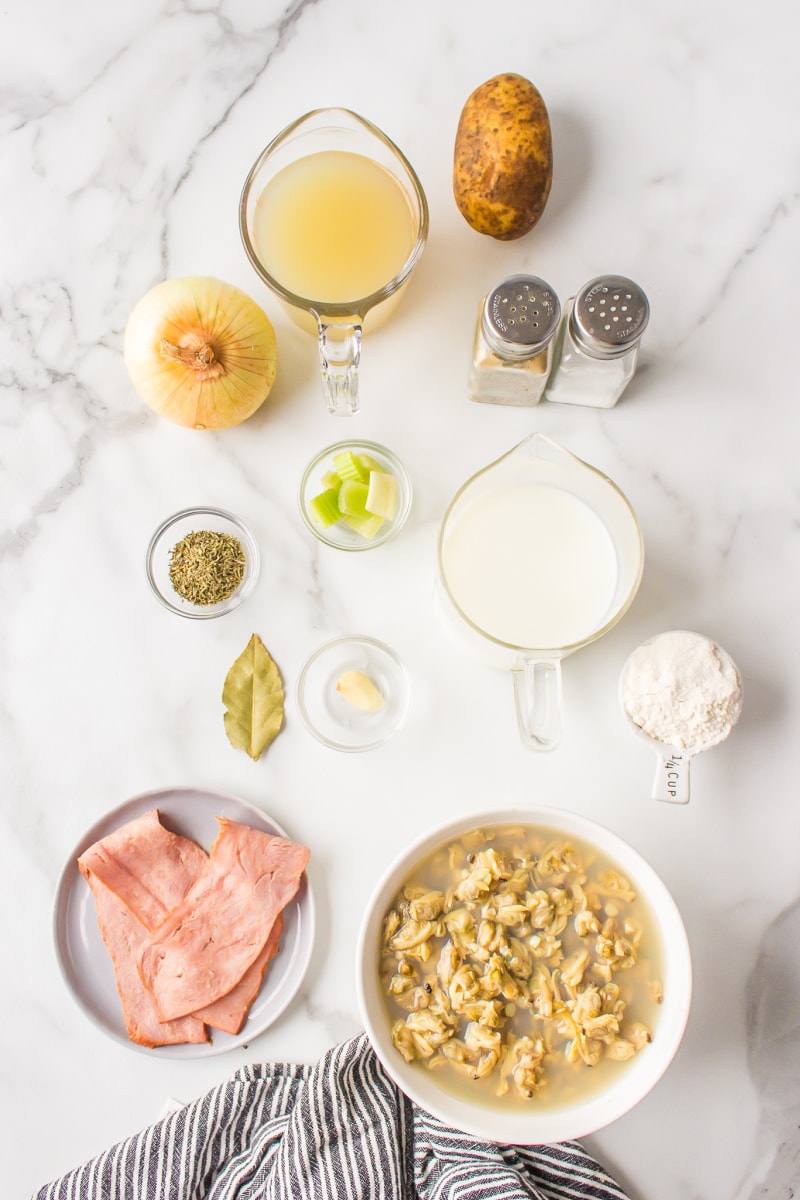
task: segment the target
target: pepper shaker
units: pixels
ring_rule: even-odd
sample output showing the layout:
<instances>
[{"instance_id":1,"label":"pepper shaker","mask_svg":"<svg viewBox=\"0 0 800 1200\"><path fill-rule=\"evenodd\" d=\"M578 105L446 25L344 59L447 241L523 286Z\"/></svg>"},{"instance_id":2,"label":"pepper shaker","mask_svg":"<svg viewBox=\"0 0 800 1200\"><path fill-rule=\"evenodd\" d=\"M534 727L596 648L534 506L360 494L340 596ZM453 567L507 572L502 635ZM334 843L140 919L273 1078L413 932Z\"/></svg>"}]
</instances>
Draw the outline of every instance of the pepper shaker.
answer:
<instances>
[{"instance_id":1,"label":"pepper shaker","mask_svg":"<svg viewBox=\"0 0 800 1200\"><path fill-rule=\"evenodd\" d=\"M605 275L592 280L567 302L555 344L552 369L546 385L545 398L552 401L607 408L616 404L636 370L639 342L649 320L649 303L641 287L626 277L615 275Z\"/></svg>"},{"instance_id":2,"label":"pepper shaker","mask_svg":"<svg viewBox=\"0 0 800 1200\"><path fill-rule=\"evenodd\" d=\"M560 302L551 287L541 279L531 275L519 274L507 278L494 287L482 301L478 312L468 384L469 399L479 402L524 406L536 405L541 400L551 365L553 339L557 330L561 313Z\"/></svg>"}]
</instances>

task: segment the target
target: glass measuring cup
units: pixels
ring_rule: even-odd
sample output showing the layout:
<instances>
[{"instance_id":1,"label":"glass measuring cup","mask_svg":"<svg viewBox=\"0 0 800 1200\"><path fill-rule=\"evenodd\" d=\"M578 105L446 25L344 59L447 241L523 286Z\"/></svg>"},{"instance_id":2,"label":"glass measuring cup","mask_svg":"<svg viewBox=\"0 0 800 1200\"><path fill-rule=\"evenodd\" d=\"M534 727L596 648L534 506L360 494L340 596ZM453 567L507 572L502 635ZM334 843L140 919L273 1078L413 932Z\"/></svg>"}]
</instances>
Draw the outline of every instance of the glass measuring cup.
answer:
<instances>
[{"instance_id":1,"label":"glass measuring cup","mask_svg":"<svg viewBox=\"0 0 800 1200\"><path fill-rule=\"evenodd\" d=\"M259 277L282 301L292 319L305 330L317 334L323 391L329 412L342 416L358 412L358 377L363 329L373 329L389 316L424 249L428 228L428 203L416 173L396 145L374 125L346 108L316 109L290 124L270 142L251 168L244 185L239 210L240 231L246 252Z\"/></svg>"},{"instance_id":2,"label":"glass measuring cup","mask_svg":"<svg viewBox=\"0 0 800 1200\"><path fill-rule=\"evenodd\" d=\"M641 581L644 559L643 540L636 516L622 491L607 477L546 436L536 432L470 478L454 496L442 519L437 546L437 602L446 624L472 654L493 668L512 671L519 734L527 748L542 751L554 749L560 738L562 723L561 660L609 631L630 607Z\"/></svg>"}]
</instances>

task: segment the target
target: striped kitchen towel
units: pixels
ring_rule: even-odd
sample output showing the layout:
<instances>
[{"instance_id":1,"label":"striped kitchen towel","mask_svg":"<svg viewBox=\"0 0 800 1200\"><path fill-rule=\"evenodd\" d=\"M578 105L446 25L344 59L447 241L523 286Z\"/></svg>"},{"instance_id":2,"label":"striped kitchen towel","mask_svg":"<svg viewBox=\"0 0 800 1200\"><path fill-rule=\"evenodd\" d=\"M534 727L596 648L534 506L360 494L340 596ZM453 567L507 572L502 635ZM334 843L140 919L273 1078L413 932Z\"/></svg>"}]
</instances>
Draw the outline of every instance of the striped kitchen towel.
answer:
<instances>
[{"instance_id":1,"label":"striped kitchen towel","mask_svg":"<svg viewBox=\"0 0 800 1200\"><path fill-rule=\"evenodd\" d=\"M329 1051L316 1066L253 1064L243 1067L227 1082L40 1190L34 1200L532 1200L627 1200L619 1186L576 1142L534 1147L505 1146L481 1142L448 1128L411 1103L388 1077L363 1034Z\"/></svg>"}]
</instances>

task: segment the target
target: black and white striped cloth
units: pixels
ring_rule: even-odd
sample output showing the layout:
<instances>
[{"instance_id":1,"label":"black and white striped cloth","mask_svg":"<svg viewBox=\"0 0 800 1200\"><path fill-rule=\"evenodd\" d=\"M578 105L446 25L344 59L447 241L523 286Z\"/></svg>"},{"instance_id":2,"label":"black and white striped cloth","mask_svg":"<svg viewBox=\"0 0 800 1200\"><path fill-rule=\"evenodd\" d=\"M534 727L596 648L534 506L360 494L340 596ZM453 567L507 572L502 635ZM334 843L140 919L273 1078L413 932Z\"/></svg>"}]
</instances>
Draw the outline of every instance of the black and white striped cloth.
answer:
<instances>
[{"instance_id":1,"label":"black and white striped cloth","mask_svg":"<svg viewBox=\"0 0 800 1200\"><path fill-rule=\"evenodd\" d=\"M393 1085L363 1034L329 1051L315 1066L256 1064L244 1066L226 1083L38 1191L35 1200L532 1200L628 1200L618 1185L576 1142L534 1147L504 1146L480 1142L446 1127L414 1105Z\"/></svg>"}]
</instances>

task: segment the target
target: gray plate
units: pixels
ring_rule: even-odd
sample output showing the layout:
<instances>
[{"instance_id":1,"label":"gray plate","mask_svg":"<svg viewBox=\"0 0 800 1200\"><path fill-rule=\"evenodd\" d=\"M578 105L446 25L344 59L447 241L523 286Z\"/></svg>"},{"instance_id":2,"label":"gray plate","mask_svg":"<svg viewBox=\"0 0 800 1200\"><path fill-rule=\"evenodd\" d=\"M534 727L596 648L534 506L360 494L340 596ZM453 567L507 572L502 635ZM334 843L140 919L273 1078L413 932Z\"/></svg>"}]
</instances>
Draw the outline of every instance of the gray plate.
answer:
<instances>
[{"instance_id":1,"label":"gray plate","mask_svg":"<svg viewBox=\"0 0 800 1200\"><path fill-rule=\"evenodd\" d=\"M215 816L222 816L274 835L289 837L271 817L235 797L188 788L159 790L134 797L108 813L90 828L75 848L61 874L56 891L53 920L55 947L61 972L78 1005L95 1025L114 1039L142 1053L165 1058L199 1058L222 1053L245 1044L266 1030L284 1011L297 992L310 961L314 936L314 900L306 873L297 895L283 912L284 923L280 949L268 969L262 988L252 1005L240 1033L234 1036L211 1030L213 1042L149 1048L132 1043L128 1038L110 959L99 932L93 897L77 866L77 859L90 845L153 808L157 808L165 825L174 832L193 839L207 851L219 831Z\"/></svg>"}]
</instances>

